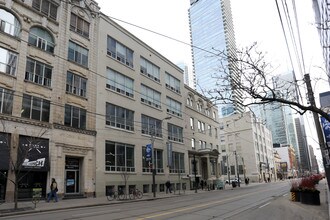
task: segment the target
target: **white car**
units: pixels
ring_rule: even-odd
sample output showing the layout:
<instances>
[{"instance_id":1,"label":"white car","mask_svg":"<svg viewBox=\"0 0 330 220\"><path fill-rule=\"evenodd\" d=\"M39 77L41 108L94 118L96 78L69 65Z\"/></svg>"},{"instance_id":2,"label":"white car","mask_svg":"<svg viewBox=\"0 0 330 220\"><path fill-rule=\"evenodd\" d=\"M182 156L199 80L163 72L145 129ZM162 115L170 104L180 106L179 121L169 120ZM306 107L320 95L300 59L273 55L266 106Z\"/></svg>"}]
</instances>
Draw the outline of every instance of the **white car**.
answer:
<instances>
[{"instance_id":1,"label":"white car","mask_svg":"<svg viewBox=\"0 0 330 220\"><path fill-rule=\"evenodd\" d=\"M225 181L227 185L228 184L234 182L238 183L238 180L241 184L241 178L239 181L238 178L234 178L236 179L230 179L230 183L228 180Z\"/></svg>"}]
</instances>

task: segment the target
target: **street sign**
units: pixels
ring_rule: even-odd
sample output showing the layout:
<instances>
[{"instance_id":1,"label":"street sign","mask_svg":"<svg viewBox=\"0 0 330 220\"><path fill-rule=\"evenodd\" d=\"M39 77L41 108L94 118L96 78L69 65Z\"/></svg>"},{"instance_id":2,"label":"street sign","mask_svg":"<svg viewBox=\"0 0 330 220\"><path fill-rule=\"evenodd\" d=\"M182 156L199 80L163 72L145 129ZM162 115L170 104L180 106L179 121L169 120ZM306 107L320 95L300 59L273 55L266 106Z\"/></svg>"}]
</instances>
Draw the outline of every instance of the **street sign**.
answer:
<instances>
[{"instance_id":1,"label":"street sign","mask_svg":"<svg viewBox=\"0 0 330 220\"><path fill-rule=\"evenodd\" d=\"M152 144L147 144L146 147L145 157L146 161L151 161L152 159Z\"/></svg>"}]
</instances>

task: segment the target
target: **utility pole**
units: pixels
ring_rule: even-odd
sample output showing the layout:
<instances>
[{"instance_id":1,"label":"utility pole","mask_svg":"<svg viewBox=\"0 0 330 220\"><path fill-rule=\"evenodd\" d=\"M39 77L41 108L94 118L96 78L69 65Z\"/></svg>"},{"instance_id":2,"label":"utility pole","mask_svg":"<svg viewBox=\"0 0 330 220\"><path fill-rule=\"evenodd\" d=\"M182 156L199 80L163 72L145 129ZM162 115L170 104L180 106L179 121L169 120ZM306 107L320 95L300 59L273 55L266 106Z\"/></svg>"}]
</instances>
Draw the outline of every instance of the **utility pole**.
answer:
<instances>
[{"instance_id":1,"label":"utility pole","mask_svg":"<svg viewBox=\"0 0 330 220\"><path fill-rule=\"evenodd\" d=\"M153 198L156 198L156 194L155 179L156 171L155 166L154 162L155 164L155 158L154 153L155 155L154 144L154 136L153 132L155 131L152 131L151 134L151 144L152 154L151 161L152 177L152 184Z\"/></svg>"},{"instance_id":2,"label":"utility pole","mask_svg":"<svg viewBox=\"0 0 330 220\"><path fill-rule=\"evenodd\" d=\"M246 179L246 170L244 162L244 158L242 156L241 159L242 157L243 168L244 182Z\"/></svg>"},{"instance_id":3,"label":"utility pole","mask_svg":"<svg viewBox=\"0 0 330 220\"><path fill-rule=\"evenodd\" d=\"M193 159L194 169L193 167L194 171L195 183L195 188L194 186L195 190L195 193L197 193L197 178L196 174L197 176L196 172L197 174L196 161L195 154L193 155Z\"/></svg>"},{"instance_id":4,"label":"utility pole","mask_svg":"<svg viewBox=\"0 0 330 220\"><path fill-rule=\"evenodd\" d=\"M230 184L230 170L229 159L228 161L229 157L228 159L228 154L226 154L227 169L228 179L228 184Z\"/></svg>"},{"instance_id":5,"label":"utility pole","mask_svg":"<svg viewBox=\"0 0 330 220\"><path fill-rule=\"evenodd\" d=\"M326 151L326 145L324 139L323 132L320 123L318 114L316 112L312 112L313 114L314 122L316 127L316 131L318 136L318 139L319 143L325 171L328 184L328 188L330 188L330 168L328 163L327 165L326 159L328 156L329 155L325 155ZM304 77L306 83L308 94L308 96L311 106L316 106L315 102L314 95L311 85L310 77L309 74L305 74Z\"/></svg>"},{"instance_id":6,"label":"utility pole","mask_svg":"<svg viewBox=\"0 0 330 220\"><path fill-rule=\"evenodd\" d=\"M240 187L240 181L239 174L239 170L237 157L237 153L238 152L234 151L235 155L236 165L236 169L238 181L238 187Z\"/></svg>"}]
</instances>

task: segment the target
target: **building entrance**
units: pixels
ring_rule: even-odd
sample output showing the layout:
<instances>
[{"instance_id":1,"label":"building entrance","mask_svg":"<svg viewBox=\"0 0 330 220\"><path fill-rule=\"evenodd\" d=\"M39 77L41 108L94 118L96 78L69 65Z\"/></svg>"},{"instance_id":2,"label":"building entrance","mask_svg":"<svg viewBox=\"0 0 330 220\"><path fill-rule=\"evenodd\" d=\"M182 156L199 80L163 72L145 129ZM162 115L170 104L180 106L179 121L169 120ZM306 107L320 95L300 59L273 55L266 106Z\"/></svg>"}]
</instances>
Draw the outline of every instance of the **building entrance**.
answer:
<instances>
[{"instance_id":1,"label":"building entrance","mask_svg":"<svg viewBox=\"0 0 330 220\"><path fill-rule=\"evenodd\" d=\"M77 158L66 157L65 174L66 185L65 186L65 193L68 194L79 194L80 192L80 160L81 159Z\"/></svg>"}]
</instances>

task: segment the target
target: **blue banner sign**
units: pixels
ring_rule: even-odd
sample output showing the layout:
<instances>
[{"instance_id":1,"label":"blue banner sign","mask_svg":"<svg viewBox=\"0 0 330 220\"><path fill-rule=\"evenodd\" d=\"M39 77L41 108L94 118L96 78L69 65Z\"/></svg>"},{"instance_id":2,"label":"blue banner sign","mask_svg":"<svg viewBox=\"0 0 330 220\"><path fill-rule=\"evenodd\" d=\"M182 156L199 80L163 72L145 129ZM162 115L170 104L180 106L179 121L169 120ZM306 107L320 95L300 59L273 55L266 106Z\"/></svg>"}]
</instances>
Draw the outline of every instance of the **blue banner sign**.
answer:
<instances>
[{"instance_id":1,"label":"blue banner sign","mask_svg":"<svg viewBox=\"0 0 330 220\"><path fill-rule=\"evenodd\" d=\"M146 147L145 157L146 161L152 161L152 144L147 144Z\"/></svg>"}]
</instances>

